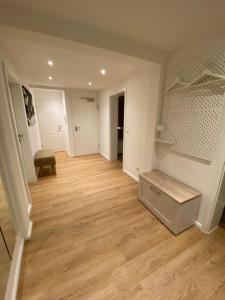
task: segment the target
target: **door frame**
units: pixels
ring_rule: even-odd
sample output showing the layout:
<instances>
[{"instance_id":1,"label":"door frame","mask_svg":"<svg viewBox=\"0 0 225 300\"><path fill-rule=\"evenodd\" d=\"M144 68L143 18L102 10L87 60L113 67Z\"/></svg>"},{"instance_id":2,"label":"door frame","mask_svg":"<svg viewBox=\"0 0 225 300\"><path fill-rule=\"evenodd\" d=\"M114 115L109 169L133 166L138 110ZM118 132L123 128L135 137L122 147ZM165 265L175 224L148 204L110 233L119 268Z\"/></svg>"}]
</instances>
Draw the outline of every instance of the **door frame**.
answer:
<instances>
[{"instance_id":1,"label":"door frame","mask_svg":"<svg viewBox=\"0 0 225 300\"><path fill-rule=\"evenodd\" d=\"M128 132L126 128L126 113L127 101L126 88L123 88L119 90L111 94L110 93L109 100L109 160L117 160L117 150L115 154L115 148L117 149L118 139L117 136L115 140L115 138L118 134L118 132L115 133L115 129L113 125L113 109L112 105L115 97L124 94L124 119L123 138L123 169L125 168L126 156L126 146L125 148L126 142L126 133ZM116 148L114 142L112 141L116 140Z\"/></svg>"},{"instance_id":2,"label":"door frame","mask_svg":"<svg viewBox=\"0 0 225 300\"><path fill-rule=\"evenodd\" d=\"M3 63L3 68L4 68L7 93L11 118L13 124L13 128L14 134L17 150L19 157L21 169L23 176L25 187L27 195L26 199L28 203L27 202L28 208L28 213L29 215L32 209L32 202L28 185L28 181L25 167L23 154L22 151L21 147L19 143L18 136L18 131L16 123L16 119L13 106L9 84L9 79L11 79L15 84L19 85L23 86L22 85L7 69Z\"/></svg>"},{"instance_id":3,"label":"door frame","mask_svg":"<svg viewBox=\"0 0 225 300\"><path fill-rule=\"evenodd\" d=\"M35 182L37 181L37 177L33 160L34 159L32 151L30 138L29 134L29 130L24 102L23 92L22 88L22 84L18 83L11 75L8 78L8 83L10 92L10 96L12 105L12 109L16 124L16 132L17 136L22 133L22 139L18 144L21 150L22 157L21 158L21 163L24 167L25 172L24 176L26 181L29 183Z\"/></svg>"},{"instance_id":4,"label":"door frame","mask_svg":"<svg viewBox=\"0 0 225 300\"><path fill-rule=\"evenodd\" d=\"M0 120L1 125L0 130L0 138L1 142L0 145L1 155L0 160L3 182L6 188L6 192L8 196L8 200L13 216L14 223L16 228L17 235L24 239L29 239L32 231L32 223L29 217L29 213L32 206L28 186L23 173L23 164L21 164L20 150L18 142L18 138L16 135L16 128L15 119L13 115L8 83L8 71L3 61L0 66L0 72L1 82L0 84L2 88L0 100L1 103Z\"/></svg>"}]
</instances>

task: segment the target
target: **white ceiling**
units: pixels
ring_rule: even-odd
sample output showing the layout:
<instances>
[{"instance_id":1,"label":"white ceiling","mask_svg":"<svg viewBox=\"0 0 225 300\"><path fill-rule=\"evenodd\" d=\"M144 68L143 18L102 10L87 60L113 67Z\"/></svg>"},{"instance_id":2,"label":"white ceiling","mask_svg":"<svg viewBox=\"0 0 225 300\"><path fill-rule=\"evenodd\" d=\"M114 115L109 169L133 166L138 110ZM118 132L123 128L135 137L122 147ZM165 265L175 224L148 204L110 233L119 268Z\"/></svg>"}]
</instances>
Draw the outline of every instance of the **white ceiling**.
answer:
<instances>
[{"instance_id":1,"label":"white ceiling","mask_svg":"<svg viewBox=\"0 0 225 300\"><path fill-rule=\"evenodd\" d=\"M97 49L94 50L88 47L82 47L73 42L67 43L62 40L56 39L43 35L5 27L0 27L0 46L12 61L15 67L22 79L32 85L47 86L88 89L100 90L126 77L131 73L138 69L140 66L136 61L132 63L127 61L120 56L111 55L106 52ZM54 66L50 67L47 63L48 59L54 61ZM106 71L106 75L102 76L100 71L103 67ZM50 76L54 77L52 81L47 78ZM92 82L92 86L88 86L88 82Z\"/></svg>"},{"instance_id":2,"label":"white ceiling","mask_svg":"<svg viewBox=\"0 0 225 300\"><path fill-rule=\"evenodd\" d=\"M160 50L169 51L173 51L195 41L225 30L225 0L113 0L66 0L62 2L61 0L48 1L44 0L33 1L27 0L0 0L0 2L15 8L20 8L35 13L41 13L53 17L72 22L77 22L109 33L113 33L119 36L125 37L141 43L155 47Z\"/></svg>"}]
</instances>

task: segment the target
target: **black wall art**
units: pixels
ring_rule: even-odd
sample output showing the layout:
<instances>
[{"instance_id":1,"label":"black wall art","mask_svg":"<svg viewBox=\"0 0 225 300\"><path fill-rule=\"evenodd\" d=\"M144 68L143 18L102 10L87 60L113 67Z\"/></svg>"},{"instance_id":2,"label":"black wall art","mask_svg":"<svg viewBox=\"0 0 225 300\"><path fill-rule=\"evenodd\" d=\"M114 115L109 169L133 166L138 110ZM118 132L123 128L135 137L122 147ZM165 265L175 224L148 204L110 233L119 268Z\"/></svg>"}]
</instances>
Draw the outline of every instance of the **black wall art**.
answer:
<instances>
[{"instance_id":1,"label":"black wall art","mask_svg":"<svg viewBox=\"0 0 225 300\"><path fill-rule=\"evenodd\" d=\"M23 86L22 87L23 93L25 106L27 119L28 125L29 126L35 125L36 121L34 108L32 96L30 92Z\"/></svg>"}]
</instances>

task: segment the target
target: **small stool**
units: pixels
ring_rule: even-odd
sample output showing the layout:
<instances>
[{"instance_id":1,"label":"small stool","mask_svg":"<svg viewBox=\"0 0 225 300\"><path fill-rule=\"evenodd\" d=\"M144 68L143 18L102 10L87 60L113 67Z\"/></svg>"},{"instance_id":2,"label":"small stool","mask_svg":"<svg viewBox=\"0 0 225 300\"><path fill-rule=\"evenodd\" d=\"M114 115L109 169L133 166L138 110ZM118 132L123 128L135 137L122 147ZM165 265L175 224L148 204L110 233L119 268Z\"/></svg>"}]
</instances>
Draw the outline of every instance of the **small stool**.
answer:
<instances>
[{"instance_id":1,"label":"small stool","mask_svg":"<svg viewBox=\"0 0 225 300\"><path fill-rule=\"evenodd\" d=\"M42 177L43 175L43 168L46 166L50 166L52 171L52 175L56 175L56 163L55 154L53 150L49 149L43 149L45 150L40 150L35 154L34 163L35 167L39 167L40 168L39 170L38 177Z\"/></svg>"}]
</instances>

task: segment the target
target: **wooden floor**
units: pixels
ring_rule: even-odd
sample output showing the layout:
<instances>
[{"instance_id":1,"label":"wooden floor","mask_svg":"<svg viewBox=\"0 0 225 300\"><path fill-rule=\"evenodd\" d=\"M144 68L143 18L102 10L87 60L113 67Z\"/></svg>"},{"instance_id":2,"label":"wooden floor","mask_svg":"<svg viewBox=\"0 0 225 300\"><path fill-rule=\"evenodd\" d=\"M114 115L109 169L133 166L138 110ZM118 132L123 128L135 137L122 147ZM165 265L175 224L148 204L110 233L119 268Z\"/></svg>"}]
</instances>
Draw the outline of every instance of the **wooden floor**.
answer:
<instances>
[{"instance_id":1,"label":"wooden floor","mask_svg":"<svg viewBox=\"0 0 225 300\"><path fill-rule=\"evenodd\" d=\"M211 299L216 300L225 298L225 233L224 229L218 229L210 235L204 235L193 227L175 238L137 199L137 183L121 171L121 162L109 162L98 155L75 158L69 158L65 153L59 153L57 157L57 176L42 178L30 187L33 203L32 219L34 223L32 239L25 244L25 251L22 266L22 271L17 299L30 300L116 300L129 299L142 300Z\"/></svg>"}]
</instances>

